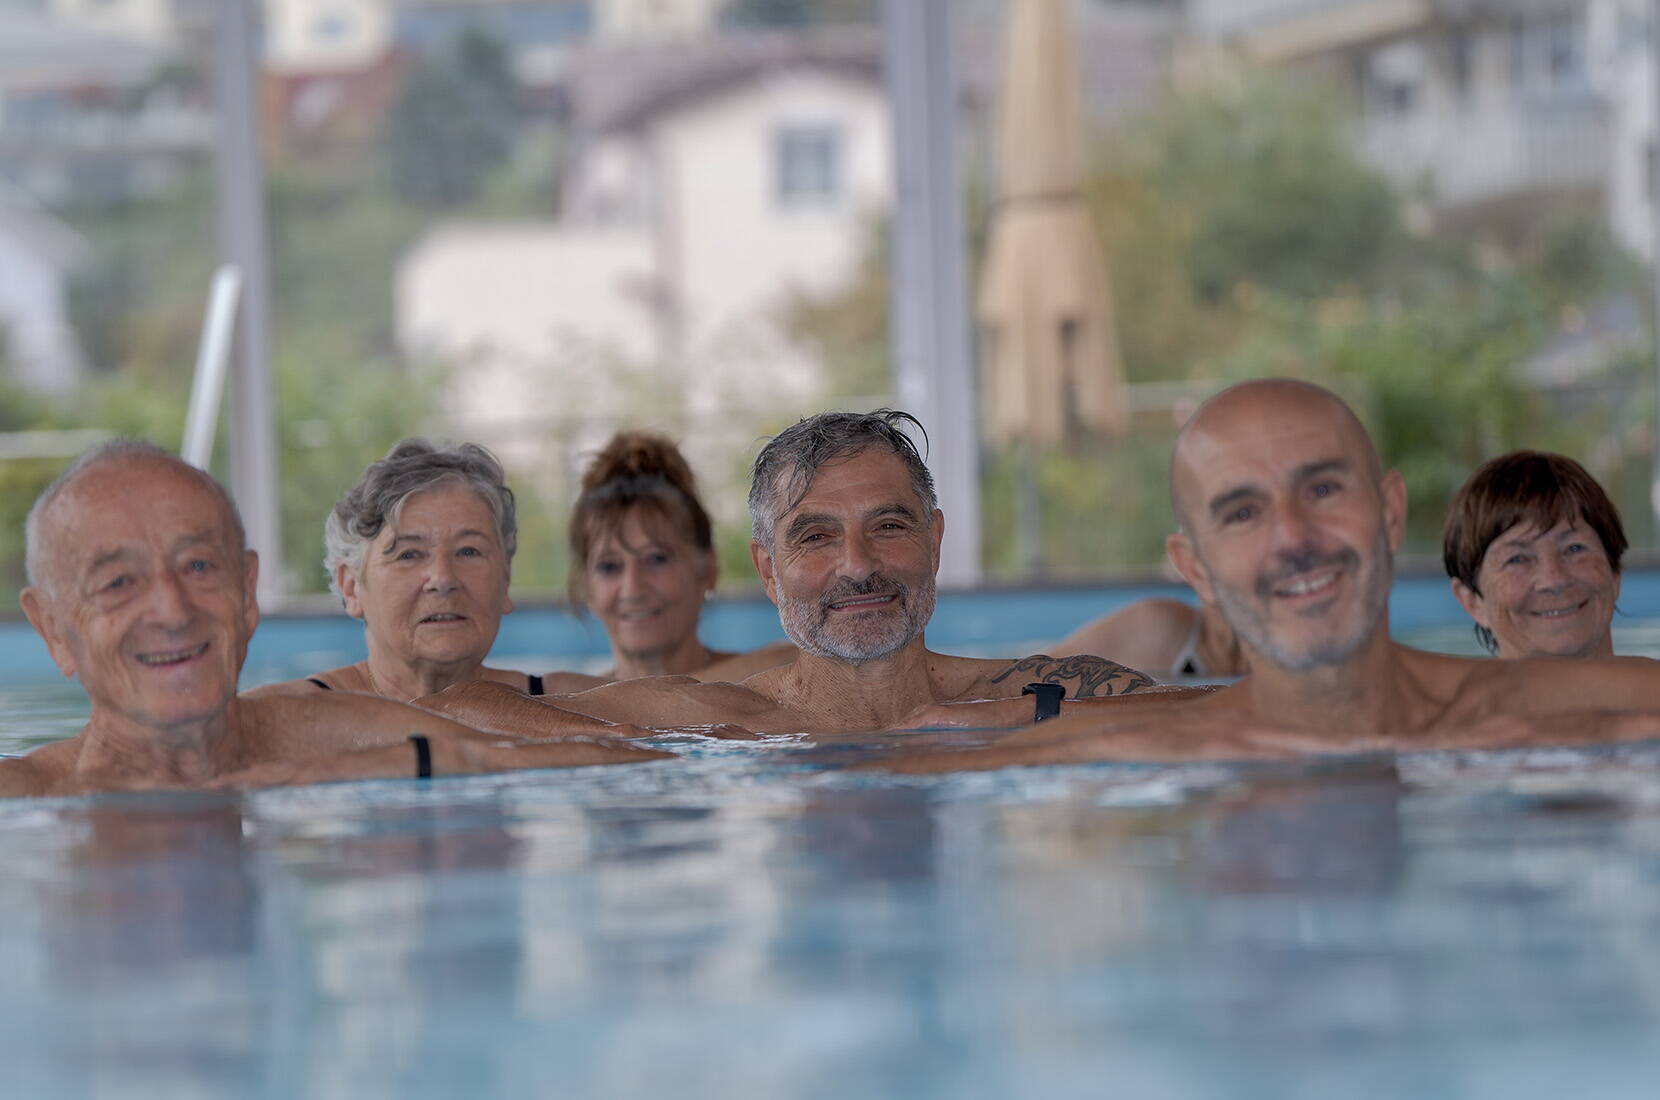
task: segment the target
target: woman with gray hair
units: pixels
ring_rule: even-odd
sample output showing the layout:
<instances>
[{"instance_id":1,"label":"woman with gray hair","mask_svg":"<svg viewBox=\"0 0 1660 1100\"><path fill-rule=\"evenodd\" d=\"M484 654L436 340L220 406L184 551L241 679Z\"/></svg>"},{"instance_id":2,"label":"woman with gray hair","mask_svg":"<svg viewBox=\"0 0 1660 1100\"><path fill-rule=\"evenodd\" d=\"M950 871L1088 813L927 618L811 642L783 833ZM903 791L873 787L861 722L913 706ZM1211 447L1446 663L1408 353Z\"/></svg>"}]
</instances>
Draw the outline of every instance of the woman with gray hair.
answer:
<instances>
[{"instance_id":1,"label":"woman with gray hair","mask_svg":"<svg viewBox=\"0 0 1660 1100\"><path fill-rule=\"evenodd\" d=\"M368 659L301 679L266 686L251 694L298 693L331 690L365 692L405 702L432 694L458 683L483 679L541 695L540 677L486 667L483 662L496 638L501 616L513 609L508 592L517 531L514 499L498 460L484 447L469 443L436 446L421 439L405 439L367 469L361 480L336 503L325 523L325 564L331 587L353 617L364 620Z\"/></svg>"}]
</instances>

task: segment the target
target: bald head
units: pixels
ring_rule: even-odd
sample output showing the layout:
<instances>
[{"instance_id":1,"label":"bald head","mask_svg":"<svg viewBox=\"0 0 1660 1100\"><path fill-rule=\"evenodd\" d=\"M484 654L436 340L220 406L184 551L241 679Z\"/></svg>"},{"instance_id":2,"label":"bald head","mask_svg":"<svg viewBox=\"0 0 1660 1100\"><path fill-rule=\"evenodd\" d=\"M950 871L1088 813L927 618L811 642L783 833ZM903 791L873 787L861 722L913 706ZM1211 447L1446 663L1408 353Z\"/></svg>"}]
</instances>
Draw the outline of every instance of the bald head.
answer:
<instances>
[{"instance_id":1,"label":"bald head","mask_svg":"<svg viewBox=\"0 0 1660 1100\"><path fill-rule=\"evenodd\" d=\"M1227 465L1231 455L1246 446L1269 444L1315 430L1327 435L1359 462L1365 475L1374 482L1383 476L1382 464L1369 434L1349 406L1333 392L1315 384L1293 379L1260 379L1237 384L1211 397L1188 419L1178 435L1172 456L1170 488L1173 508L1179 526L1191 531L1195 508L1207 506L1200 486L1202 470Z\"/></svg>"},{"instance_id":2,"label":"bald head","mask_svg":"<svg viewBox=\"0 0 1660 1100\"><path fill-rule=\"evenodd\" d=\"M141 440L115 439L85 451L39 495L29 512L25 527L26 548L25 569L30 586L50 586L52 565L57 556L53 547L62 503L73 495L78 485L89 476L112 471L130 472L146 465L164 478L171 476L200 485L222 505L237 556L245 549L246 536L239 514L227 491L213 477L162 448Z\"/></svg>"}]
</instances>

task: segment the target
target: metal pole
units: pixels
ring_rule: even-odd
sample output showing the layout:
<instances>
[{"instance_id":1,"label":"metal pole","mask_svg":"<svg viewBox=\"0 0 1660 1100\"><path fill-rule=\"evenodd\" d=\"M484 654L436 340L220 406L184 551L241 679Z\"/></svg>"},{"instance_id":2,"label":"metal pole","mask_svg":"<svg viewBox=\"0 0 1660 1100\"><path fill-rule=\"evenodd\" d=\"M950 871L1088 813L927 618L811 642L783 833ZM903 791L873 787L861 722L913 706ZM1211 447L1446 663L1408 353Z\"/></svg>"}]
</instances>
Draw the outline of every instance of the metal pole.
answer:
<instances>
[{"instance_id":1,"label":"metal pole","mask_svg":"<svg viewBox=\"0 0 1660 1100\"><path fill-rule=\"evenodd\" d=\"M236 266L244 277L228 439L231 455L232 488L246 527L250 547L259 552L261 563L258 594L262 608L280 605L286 590L282 557L275 426L275 399L270 367L271 305L268 219L259 138L259 75L255 0L220 0L216 5L214 84L216 113L215 172L218 235L222 261Z\"/></svg>"},{"instance_id":2,"label":"metal pole","mask_svg":"<svg viewBox=\"0 0 1660 1100\"><path fill-rule=\"evenodd\" d=\"M1651 483L1652 548L1660 549L1660 0L1654 0L1650 16L1650 51L1648 70L1653 115L1649 129L1649 194L1652 248L1651 266L1655 311L1653 326L1656 392L1654 433L1652 438L1653 454L1653 471Z\"/></svg>"},{"instance_id":3,"label":"metal pole","mask_svg":"<svg viewBox=\"0 0 1660 1100\"><path fill-rule=\"evenodd\" d=\"M892 341L899 406L919 417L930 434L930 463L947 523L939 580L947 586L971 586L980 580L979 446L967 296L964 219L957 155L957 115L949 0L883 0L884 68L892 115L897 197L892 221L891 286Z\"/></svg>"},{"instance_id":4,"label":"metal pole","mask_svg":"<svg viewBox=\"0 0 1660 1100\"><path fill-rule=\"evenodd\" d=\"M241 278L234 265L222 264L216 273L212 282L180 453L186 462L204 470L210 466L216 429L221 415L224 384L229 370L235 312L240 293Z\"/></svg>"}]
</instances>

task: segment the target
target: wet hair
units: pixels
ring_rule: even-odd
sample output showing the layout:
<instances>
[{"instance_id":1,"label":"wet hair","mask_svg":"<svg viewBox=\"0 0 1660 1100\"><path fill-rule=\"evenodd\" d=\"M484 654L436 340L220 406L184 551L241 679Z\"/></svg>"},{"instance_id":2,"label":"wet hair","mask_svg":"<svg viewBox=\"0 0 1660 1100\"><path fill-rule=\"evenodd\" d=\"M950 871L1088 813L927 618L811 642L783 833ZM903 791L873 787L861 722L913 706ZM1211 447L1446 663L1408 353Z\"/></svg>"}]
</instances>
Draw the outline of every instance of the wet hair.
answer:
<instances>
[{"instance_id":1,"label":"wet hair","mask_svg":"<svg viewBox=\"0 0 1660 1100\"><path fill-rule=\"evenodd\" d=\"M1443 533L1443 561L1447 574L1480 595L1478 573L1489 547L1501 534L1522 522L1544 532L1564 522L1585 522L1598 537L1613 571L1619 573L1622 557L1629 544L1618 510L1594 477L1578 462L1561 454L1517 450L1492 459L1480 466L1452 499ZM1478 624L1475 629L1478 640L1491 652L1497 652L1497 643L1490 631Z\"/></svg>"},{"instance_id":2,"label":"wet hair","mask_svg":"<svg viewBox=\"0 0 1660 1100\"><path fill-rule=\"evenodd\" d=\"M929 522L938 505L934 481L915 444L901 425L912 425L927 443L926 431L913 415L886 407L869 413L827 412L801 420L769 441L755 459L748 502L754 539L770 552L777 518L795 506L804 497L818 471L827 464L857 456L872 448L883 448L893 453L906 467L912 487L923 506L924 522Z\"/></svg>"},{"instance_id":3,"label":"wet hair","mask_svg":"<svg viewBox=\"0 0 1660 1100\"><path fill-rule=\"evenodd\" d=\"M368 466L359 482L338 500L324 523L325 569L331 591L341 596L336 575L338 565L346 563L355 575L361 573L367 547L388 523L396 525L410 496L452 483L472 490L489 507L509 564L517 548L516 508L513 493L506 483L502 465L487 448L471 443L435 445L421 438L409 438L396 443L383 458Z\"/></svg>"},{"instance_id":4,"label":"wet hair","mask_svg":"<svg viewBox=\"0 0 1660 1100\"><path fill-rule=\"evenodd\" d=\"M46 578L47 548L45 544L46 515L61 496L81 476L95 467L108 463L124 464L136 461L153 461L168 464L194 477L221 502L229 519L234 549L238 559L246 547L246 532L239 513L228 491L215 478L163 448L149 442L130 438L116 438L97 445L82 453L40 493L25 520L25 573L29 586L40 586Z\"/></svg>"},{"instance_id":5,"label":"wet hair","mask_svg":"<svg viewBox=\"0 0 1660 1100\"><path fill-rule=\"evenodd\" d=\"M612 437L584 471L579 495L573 509L568 533L571 556L567 590L573 608L586 606L586 567L598 541L619 531L629 513L639 509L680 534L699 551L713 551L712 522L698 496L693 472L682 453L670 439L650 432L622 431Z\"/></svg>"}]
</instances>

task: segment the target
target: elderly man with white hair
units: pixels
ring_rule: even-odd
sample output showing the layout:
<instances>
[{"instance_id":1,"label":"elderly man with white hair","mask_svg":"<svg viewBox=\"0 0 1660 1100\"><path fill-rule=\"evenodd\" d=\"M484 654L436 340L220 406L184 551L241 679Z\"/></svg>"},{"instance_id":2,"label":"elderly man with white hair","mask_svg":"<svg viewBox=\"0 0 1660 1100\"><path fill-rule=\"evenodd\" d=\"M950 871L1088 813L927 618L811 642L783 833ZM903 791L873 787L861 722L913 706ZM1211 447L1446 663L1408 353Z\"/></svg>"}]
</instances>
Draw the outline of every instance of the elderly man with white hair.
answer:
<instances>
[{"instance_id":1,"label":"elderly man with white hair","mask_svg":"<svg viewBox=\"0 0 1660 1100\"><path fill-rule=\"evenodd\" d=\"M22 594L22 607L63 674L79 678L91 701L91 717L79 735L0 762L0 797L61 795L124 787L249 786L350 778L391 777L646 760L662 755L603 740L528 741L487 734L423 710L358 693L238 699L237 683L259 615L254 596L258 562L227 493L210 476L151 445L121 439L83 455L39 497L26 523L28 586Z\"/></svg>"}]
</instances>

